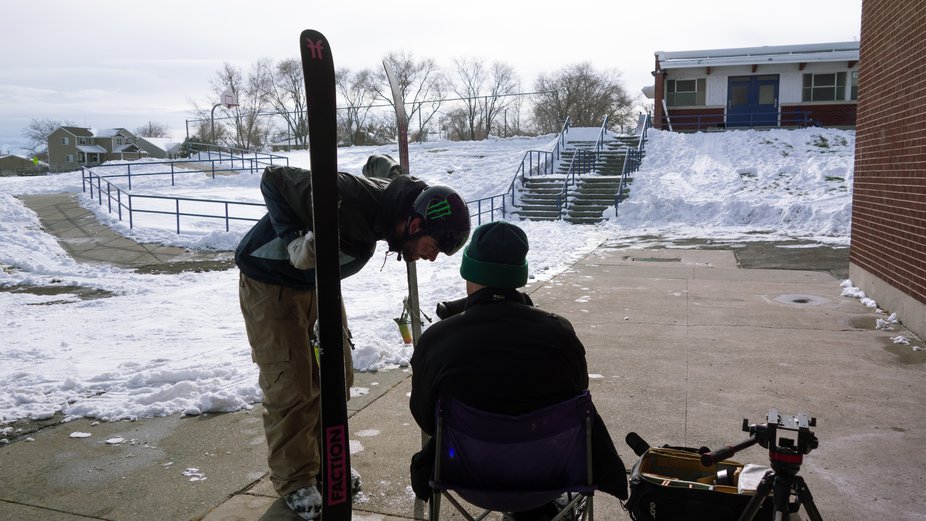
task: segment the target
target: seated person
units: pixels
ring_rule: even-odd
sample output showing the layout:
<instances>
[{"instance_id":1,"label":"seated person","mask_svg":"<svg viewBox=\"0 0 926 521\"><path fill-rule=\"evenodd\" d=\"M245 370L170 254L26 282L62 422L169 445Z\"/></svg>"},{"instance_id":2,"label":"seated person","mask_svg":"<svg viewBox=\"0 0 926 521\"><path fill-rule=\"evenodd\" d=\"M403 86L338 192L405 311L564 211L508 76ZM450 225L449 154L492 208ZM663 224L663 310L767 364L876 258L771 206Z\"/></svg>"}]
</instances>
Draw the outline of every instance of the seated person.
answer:
<instances>
[{"instance_id":1,"label":"seated person","mask_svg":"<svg viewBox=\"0 0 926 521\"><path fill-rule=\"evenodd\" d=\"M555 314L533 307L527 296L516 289L526 285L528 269L526 258L528 243L525 232L509 222L497 221L478 227L464 252L460 272L466 281L467 297L462 311L430 326L422 335L411 360L413 370L410 406L413 417L424 432L431 436L435 435L435 408L439 397L448 396L483 411L511 415L521 414L566 400L587 390L589 381L584 348L569 321ZM593 479L597 489L622 499L628 498L625 468L600 417L596 414L593 430ZM425 501L429 499L435 447L432 440L411 460L411 483L416 496Z\"/></svg>"}]
</instances>

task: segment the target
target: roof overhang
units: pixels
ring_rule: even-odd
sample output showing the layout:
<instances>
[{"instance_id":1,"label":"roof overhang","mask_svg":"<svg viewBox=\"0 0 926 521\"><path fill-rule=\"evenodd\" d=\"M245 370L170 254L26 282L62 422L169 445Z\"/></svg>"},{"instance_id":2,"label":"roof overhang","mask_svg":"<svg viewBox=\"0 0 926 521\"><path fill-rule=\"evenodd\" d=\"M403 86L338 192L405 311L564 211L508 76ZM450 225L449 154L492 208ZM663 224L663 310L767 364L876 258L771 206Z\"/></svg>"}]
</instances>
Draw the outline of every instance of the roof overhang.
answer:
<instances>
[{"instance_id":1,"label":"roof overhang","mask_svg":"<svg viewBox=\"0 0 926 521\"><path fill-rule=\"evenodd\" d=\"M793 64L828 62L852 62L853 66L859 60L859 42L840 42L838 43L777 46L669 52L659 51L655 53L661 69L669 69L747 65L780 64Z\"/></svg>"}]
</instances>

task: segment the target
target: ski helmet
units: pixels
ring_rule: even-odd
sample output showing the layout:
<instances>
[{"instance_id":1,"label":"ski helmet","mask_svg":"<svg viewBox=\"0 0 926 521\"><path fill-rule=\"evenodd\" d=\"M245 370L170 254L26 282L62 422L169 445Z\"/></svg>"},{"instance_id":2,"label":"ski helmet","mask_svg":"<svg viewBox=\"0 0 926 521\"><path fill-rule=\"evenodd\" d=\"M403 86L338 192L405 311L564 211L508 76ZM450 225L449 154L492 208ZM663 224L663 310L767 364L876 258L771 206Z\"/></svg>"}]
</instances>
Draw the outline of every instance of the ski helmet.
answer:
<instances>
[{"instance_id":1,"label":"ski helmet","mask_svg":"<svg viewBox=\"0 0 926 521\"><path fill-rule=\"evenodd\" d=\"M460 195L451 187L444 185L433 185L422 191L414 201L411 213L412 219L416 216L421 217L423 224L423 234L433 237L437 243L439 250L446 255L451 255L460 249L465 243L469 236L470 230L470 217L468 207Z\"/></svg>"}]
</instances>

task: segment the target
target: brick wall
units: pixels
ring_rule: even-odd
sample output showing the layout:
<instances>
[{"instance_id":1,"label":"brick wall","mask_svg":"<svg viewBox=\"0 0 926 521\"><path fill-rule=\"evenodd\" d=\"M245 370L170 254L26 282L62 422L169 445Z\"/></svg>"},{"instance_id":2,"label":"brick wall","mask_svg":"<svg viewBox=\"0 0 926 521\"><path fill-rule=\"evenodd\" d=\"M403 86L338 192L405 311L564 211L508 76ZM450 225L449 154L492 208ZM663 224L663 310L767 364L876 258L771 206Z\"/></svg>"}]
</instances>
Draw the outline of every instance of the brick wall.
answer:
<instances>
[{"instance_id":1,"label":"brick wall","mask_svg":"<svg viewBox=\"0 0 926 521\"><path fill-rule=\"evenodd\" d=\"M926 3L921 0L863 0L862 11L859 86L850 262L850 276L869 277L878 282L862 288L880 304L882 300L875 293L879 283L885 283L884 294L894 290L920 304L926 304ZM921 307L916 313L924 315Z\"/></svg>"}]
</instances>

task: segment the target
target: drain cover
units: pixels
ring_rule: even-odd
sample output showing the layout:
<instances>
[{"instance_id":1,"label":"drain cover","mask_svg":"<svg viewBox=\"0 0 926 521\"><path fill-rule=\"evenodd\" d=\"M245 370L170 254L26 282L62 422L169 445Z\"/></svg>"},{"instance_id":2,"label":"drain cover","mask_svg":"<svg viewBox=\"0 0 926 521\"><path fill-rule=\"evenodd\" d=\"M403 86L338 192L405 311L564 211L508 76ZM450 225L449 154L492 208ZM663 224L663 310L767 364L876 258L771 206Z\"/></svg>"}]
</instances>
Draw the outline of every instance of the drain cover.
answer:
<instances>
[{"instance_id":1,"label":"drain cover","mask_svg":"<svg viewBox=\"0 0 926 521\"><path fill-rule=\"evenodd\" d=\"M814 295L798 294L784 294L777 296L774 300L781 303L797 305L813 306L817 306L825 304L829 302L827 299Z\"/></svg>"},{"instance_id":2,"label":"drain cover","mask_svg":"<svg viewBox=\"0 0 926 521\"><path fill-rule=\"evenodd\" d=\"M649 257L645 258L635 257L629 257L629 261L630 260L634 262L679 262L682 260L679 258L661 258Z\"/></svg>"}]
</instances>

